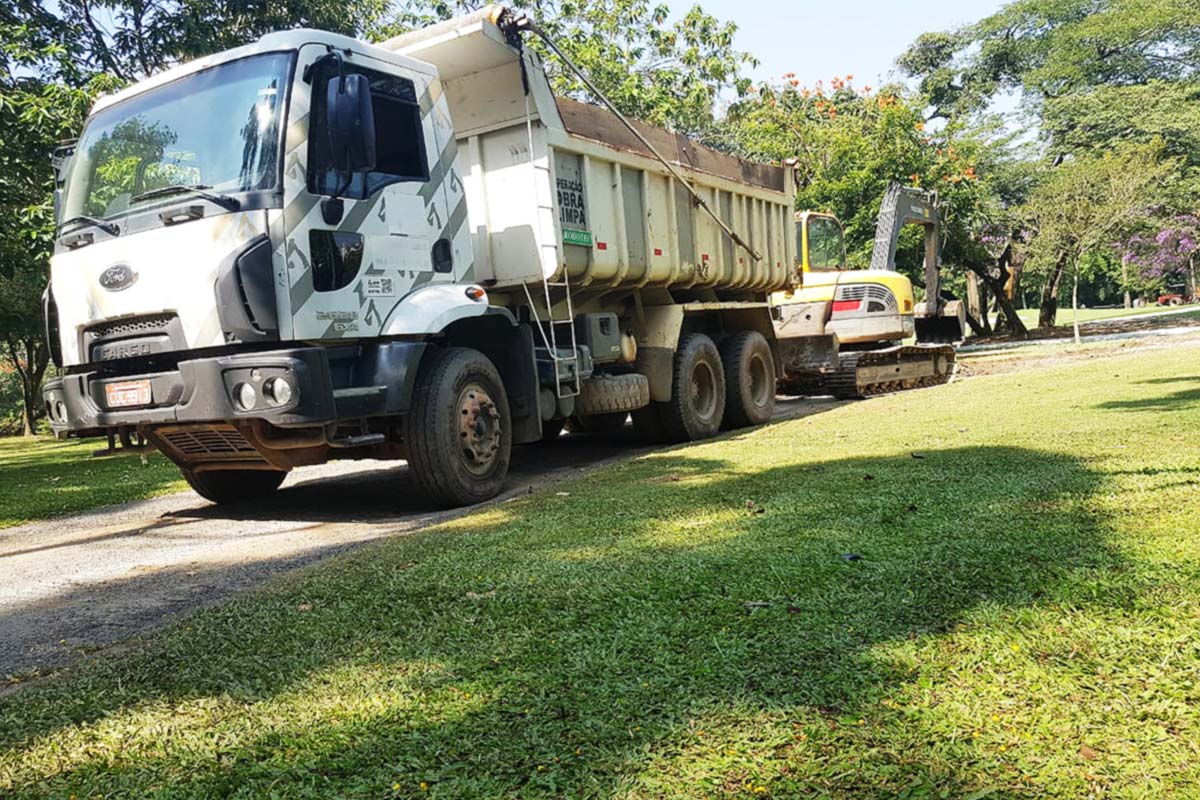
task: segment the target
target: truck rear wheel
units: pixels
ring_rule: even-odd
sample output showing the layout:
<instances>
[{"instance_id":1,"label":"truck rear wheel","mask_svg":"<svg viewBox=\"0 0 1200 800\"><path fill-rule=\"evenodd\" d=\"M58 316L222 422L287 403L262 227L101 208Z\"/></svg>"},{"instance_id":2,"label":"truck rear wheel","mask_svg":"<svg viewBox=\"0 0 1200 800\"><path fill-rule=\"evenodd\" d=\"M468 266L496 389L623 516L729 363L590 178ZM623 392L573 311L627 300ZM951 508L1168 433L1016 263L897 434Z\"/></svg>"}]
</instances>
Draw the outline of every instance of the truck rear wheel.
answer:
<instances>
[{"instance_id":1,"label":"truck rear wheel","mask_svg":"<svg viewBox=\"0 0 1200 800\"><path fill-rule=\"evenodd\" d=\"M723 428L739 428L760 425L770 420L775 404L776 381L773 355L766 339L756 331L742 331L731 335L721 341L720 352L725 376L726 390L725 413Z\"/></svg>"},{"instance_id":2,"label":"truck rear wheel","mask_svg":"<svg viewBox=\"0 0 1200 800\"><path fill-rule=\"evenodd\" d=\"M184 478L195 492L206 499L217 504L224 504L259 499L269 495L279 488L288 472L275 470L261 470L229 469L198 472L183 470Z\"/></svg>"},{"instance_id":3,"label":"truck rear wheel","mask_svg":"<svg viewBox=\"0 0 1200 800\"><path fill-rule=\"evenodd\" d=\"M718 432L724 415L726 398L725 375L719 351L711 338L701 332L681 335L674 359L672 381L672 396L669 402L658 404L659 418L667 441L677 443L710 438Z\"/></svg>"},{"instance_id":4,"label":"truck rear wheel","mask_svg":"<svg viewBox=\"0 0 1200 800\"><path fill-rule=\"evenodd\" d=\"M417 483L437 504L448 506L468 505L490 499L499 493L508 471L512 442L509 405L502 381L492 362L480 352L465 347L429 351L421 366L414 391L414 403L404 420L404 436L410 468Z\"/></svg>"}]
</instances>

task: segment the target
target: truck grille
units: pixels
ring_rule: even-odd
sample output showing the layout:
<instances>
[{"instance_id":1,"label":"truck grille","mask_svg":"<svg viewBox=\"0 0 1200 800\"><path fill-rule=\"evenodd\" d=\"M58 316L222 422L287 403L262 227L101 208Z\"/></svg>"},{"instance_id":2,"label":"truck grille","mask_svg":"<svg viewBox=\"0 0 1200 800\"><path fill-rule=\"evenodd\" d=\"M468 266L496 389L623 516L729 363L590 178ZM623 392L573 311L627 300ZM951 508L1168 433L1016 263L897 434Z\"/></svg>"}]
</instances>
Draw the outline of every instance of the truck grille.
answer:
<instances>
[{"instance_id":1,"label":"truck grille","mask_svg":"<svg viewBox=\"0 0 1200 800\"><path fill-rule=\"evenodd\" d=\"M217 460L255 458L259 455L254 447L246 440L240 432L231 426L222 425L204 426L160 428L154 431L154 437L160 440L161 445L171 449L185 461Z\"/></svg>"},{"instance_id":2,"label":"truck grille","mask_svg":"<svg viewBox=\"0 0 1200 800\"><path fill-rule=\"evenodd\" d=\"M173 314L161 314L148 316L125 318L97 324L88 328L87 332L93 340L99 340L137 335L147 333L160 333L165 332L170 322L177 317Z\"/></svg>"}]
</instances>

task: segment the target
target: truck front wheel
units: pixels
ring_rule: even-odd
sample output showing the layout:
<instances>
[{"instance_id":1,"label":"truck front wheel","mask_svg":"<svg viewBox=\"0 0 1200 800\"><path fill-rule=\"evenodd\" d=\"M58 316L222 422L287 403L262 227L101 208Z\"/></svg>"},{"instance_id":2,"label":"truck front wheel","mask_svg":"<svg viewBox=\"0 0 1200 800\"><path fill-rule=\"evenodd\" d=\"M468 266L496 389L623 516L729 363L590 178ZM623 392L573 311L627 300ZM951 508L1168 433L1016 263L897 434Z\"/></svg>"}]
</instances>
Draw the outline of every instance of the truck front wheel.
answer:
<instances>
[{"instance_id":1,"label":"truck front wheel","mask_svg":"<svg viewBox=\"0 0 1200 800\"><path fill-rule=\"evenodd\" d=\"M480 352L465 347L429 351L421 366L414 392L413 405L404 422L404 436L410 468L417 483L434 502L446 506L468 505L489 499L499 494L509 468L512 440L509 405L503 384L493 363Z\"/></svg>"},{"instance_id":2,"label":"truck front wheel","mask_svg":"<svg viewBox=\"0 0 1200 800\"><path fill-rule=\"evenodd\" d=\"M275 470L261 470L230 469L226 470L210 470L199 472L184 470L182 475L195 492L213 503L222 504L259 499L272 493L280 487L288 472Z\"/></svg>"}]
</instances>

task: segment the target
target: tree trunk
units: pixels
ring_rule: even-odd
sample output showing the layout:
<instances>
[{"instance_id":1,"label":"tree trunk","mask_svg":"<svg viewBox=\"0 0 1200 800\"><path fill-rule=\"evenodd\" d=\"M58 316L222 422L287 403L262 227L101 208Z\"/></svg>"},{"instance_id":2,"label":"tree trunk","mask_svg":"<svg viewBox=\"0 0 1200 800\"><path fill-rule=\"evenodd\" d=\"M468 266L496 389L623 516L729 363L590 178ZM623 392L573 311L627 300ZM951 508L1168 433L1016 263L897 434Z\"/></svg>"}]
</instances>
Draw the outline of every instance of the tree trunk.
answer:
<instances>
[{"instance_id":1,"label":"tree trunk","mask_svg":"<svg viewBox=\"0 0 1200 800\"><path fill-rule=\"evenodd\" d=\"M1078 316L1078 291L1079 281L1078 264L1074 263L1072 270L1073 281L1072 296L1073 328L1075 345L1080 343L1080 336Z\"/></svg>"},{"instance_id":2,"label":"tree trunk","mask_svg":"<svg viewBox=\"0 0 1200 800\"><path fill-rule=\"evenodd\" d=\"M1195 264L1195 255L1189 256L1188 269L1188 273L1190 293L1189 302L1197 302L1197 282Z\"/></svg>"},{"instance_id":3,"label":"tree trunk","mask_svg":"<svg viewBox=\"0 0 1200 800\"><path fill-rule=\"evenodd\" d=\"M1038 324L1038 328L1051 328L1055 325L1058 303L1058 297L1063 271L1066 265L1067 255L1063 253L1057 260L1051 274L1048 277L1042 293Z\"/></svg>"},{"instance_id":4,"label":"tree trunk","mask_svg":"<svg viewBox=\"0 0 1200 800\"><path fill-rule=\"evenodd\" d=\"M978 318L967 310L964 314L964 318L967 323L976 337L981 337L987 335Z\"/></svg>"},{"instance_id":5,"label":"tree trunk","mask_svg":"<svg viewBox=\"0 0 1200 800\"><path fill-rule=\"evenodd\" d=\"M1011 268L1012 248L1011 243L998 260L1000 275L994 279L984 267L971 267L971 273L977 276L982 283L990 288L1000 310L995 328L996 333L1005 330L1012 335L1024 338L1028 335L1028 330L1018 316L1015 308L1006 290Z\"/></svg>"},{"instance_id":6,"label":"tree trunk","mask_svg":"<svg viewBox=\"0 0 1200 800\"><path fill-rule=\"evenodd\" d=\"M24 398L22 413L22 435L26 438L33 438L36 434L36 423L34 411L29 403L28 398Z\"/></svg>"},{"instance_id":7,"label":"tree trunk","mask_svg":"<svg viewBox=\"0 0 1200 800\"><path fill-rule=\"evenodd\" d=\"M980 298L980 277L973 271L969 270L966 275L967 299L967 306L968 312L975 316L979 316L982 306Z\"/></svg>"},{"instance_id":8,"label":"tree trunk","mask_svg":"<svg viewBox=\"0 0 1200 800\"><path fill-rule=\"evenodd\" d=\"M1128 287L1128 265L1122 257L1121 268L1121 278L1124 302L1124 308L1128 309L1132 308L1132 297Z\"/></svg>"},{"instance_id":9,"label":"tree trunk","mask_svg":"<svg viewBox=\"0 0 1200 800\"><path fill-rule=\"evenodd\" d=\"M989 335L993 333L993 328L991 322L990 312L989 283L984 281L980 287L980 299L981 303L980 316L982 326Z\"/></svg>"},{"instance_id":10,"label":"tree trunk","mask_svg":"<svg viewBox=\"0 0 1200 800\"><path fill-rule=\"evenodd\" d=\"M28 339L15 344L11 341L7 342L10 360L20 379L22 394L22 427L24 437L34 437L36 429L36 422L40 412L41 403L40 390L43 377L49 362L48 349L35 339Z\"/></svg>"}]
</instances>

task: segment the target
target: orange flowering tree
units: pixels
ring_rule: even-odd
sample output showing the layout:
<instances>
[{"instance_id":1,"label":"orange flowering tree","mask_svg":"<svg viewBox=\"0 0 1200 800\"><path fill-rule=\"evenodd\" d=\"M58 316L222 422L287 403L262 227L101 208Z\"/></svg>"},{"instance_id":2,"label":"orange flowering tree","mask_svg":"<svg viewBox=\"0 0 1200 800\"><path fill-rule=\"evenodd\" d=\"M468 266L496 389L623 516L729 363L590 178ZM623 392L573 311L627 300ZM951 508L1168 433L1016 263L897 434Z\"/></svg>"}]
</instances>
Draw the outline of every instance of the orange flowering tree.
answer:
<instances>
[{"instance_id":1,"label":"orange flowering tree","mask_svg":"<svg viewBox=\"0 0 1200 800\"><path fill-rule=\"evenodd\" d=\"M717 145L746 157L777 162L797 158L797 208L834 212L844 223L850 266L864 266L869 262L878 211L887 186L891 181L938 191L943 206L943 283L961 296L966 268L994 279L998 253L988 244L987 231L1005 226L1003 190L1010 152L996 139L957 120L930 124L925 117L927 106L923 98L896 84L876 88L856 85L851 74L806 86L790 73L779 79L757 85L728 109ZM918 281L923 256L920 230L905 230L897 257L898 268Z\"/></svg>"},{"instance_id":2,"label":"orange flowering tree","mask_svg":"<svg viewBox=\"0 0 1200 800\"><path fill-rule=\"evenodd\" d=\"M976 234L988 189L980 179L982 151L987 142L946 124L935 130L926 126L923 103L897 86L856 86L852 75L838 76L808 87L789 73L779 80L760 84L728 109L719 144L749 158L776 161L797 158L798 208L835 212L846 229L848 256L856 267L868 262L880 202L888 184L893 181L939 191L946 211L948 256L979 258L981 253L963 251L979 238ZM916 231L898 257L902 267L921 263Z\"/></svg>"}]
</instances>

